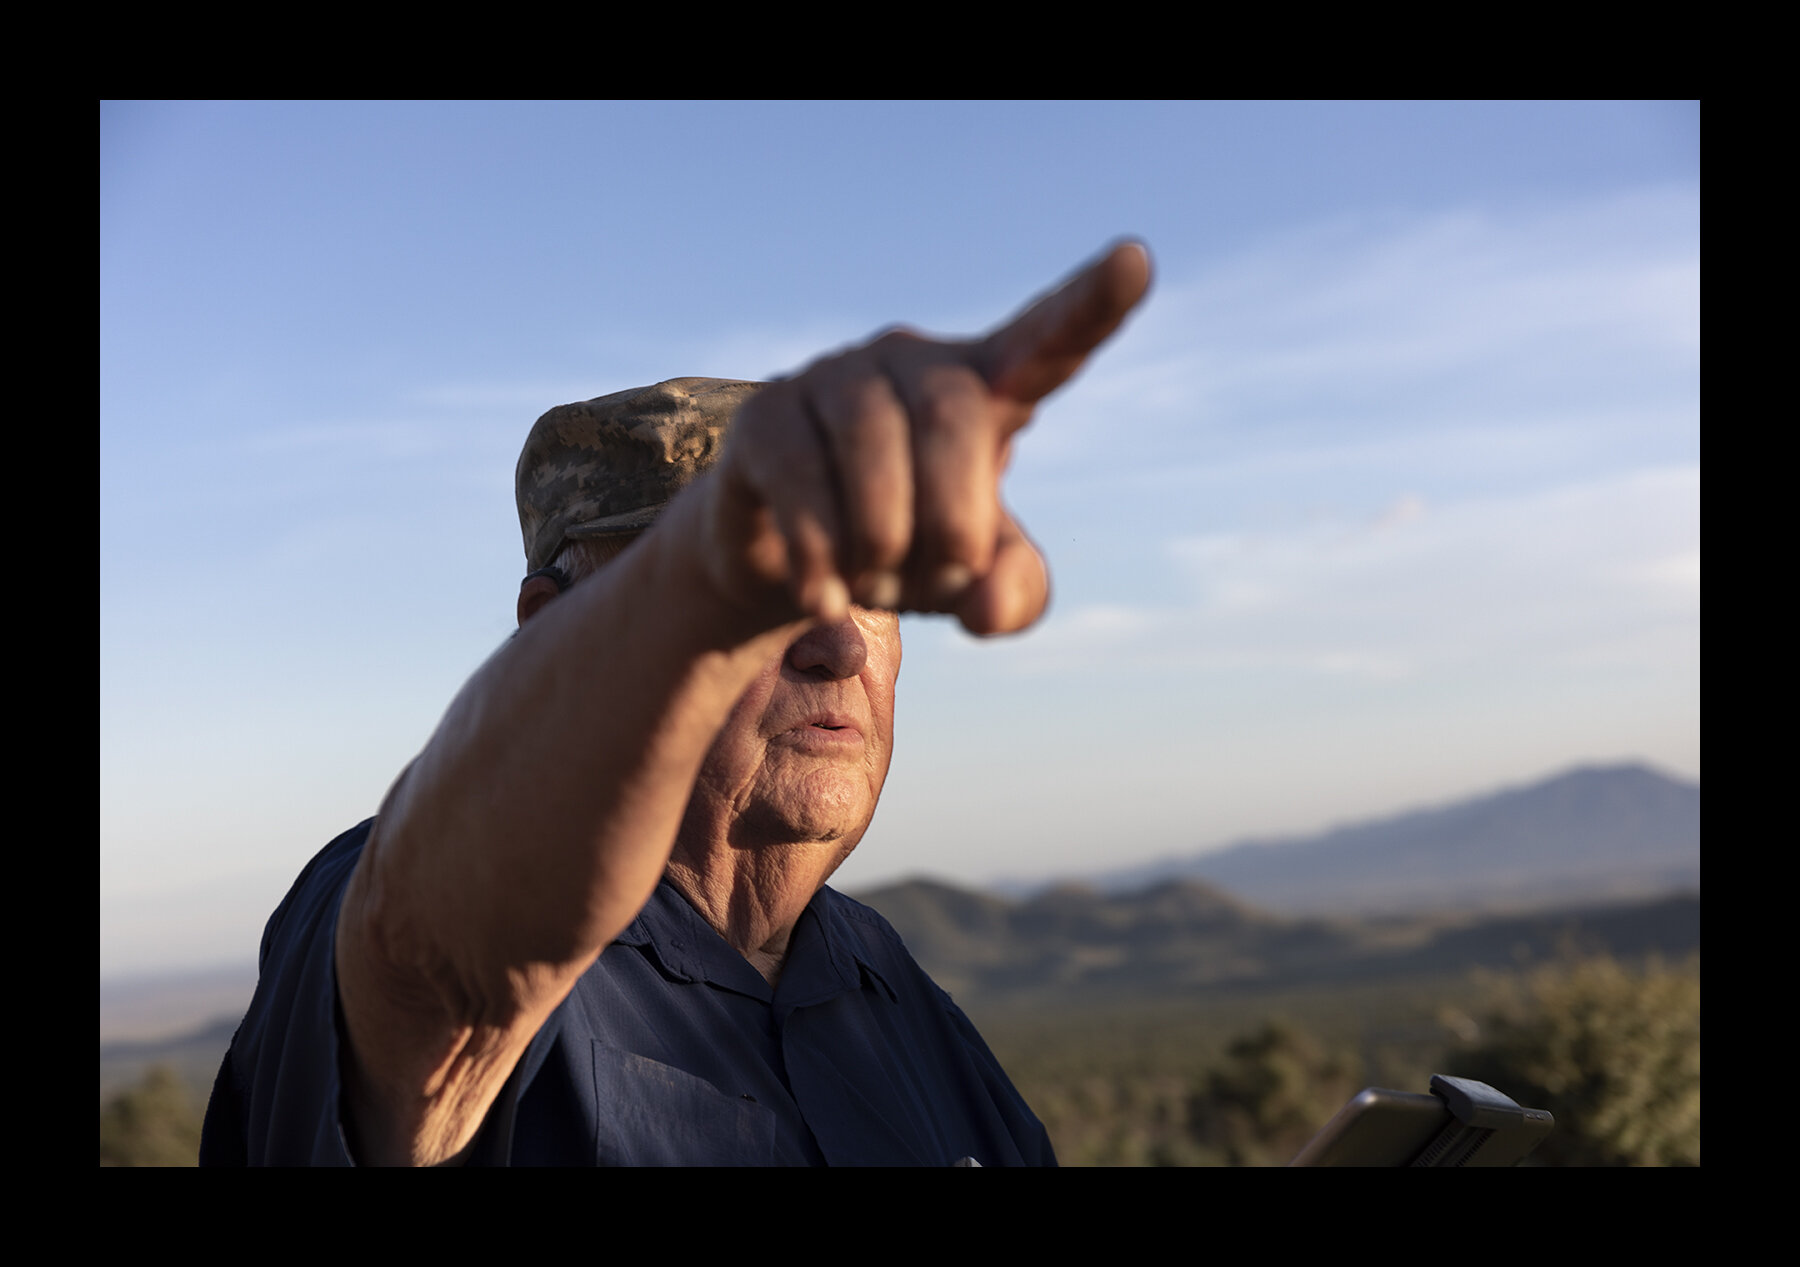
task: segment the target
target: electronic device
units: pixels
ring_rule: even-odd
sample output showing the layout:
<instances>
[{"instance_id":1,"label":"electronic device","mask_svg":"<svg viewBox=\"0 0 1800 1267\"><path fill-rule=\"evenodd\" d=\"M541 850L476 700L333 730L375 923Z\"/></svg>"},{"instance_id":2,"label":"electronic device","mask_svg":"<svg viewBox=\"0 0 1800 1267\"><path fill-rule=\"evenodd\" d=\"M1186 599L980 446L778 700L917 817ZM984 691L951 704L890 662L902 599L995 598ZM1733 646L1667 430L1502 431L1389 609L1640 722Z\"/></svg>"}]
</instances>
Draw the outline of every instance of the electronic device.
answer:
<instances>
[{"instance_id":1,"label":"electronic device","mask_svg":"<svg viewBox=\"0 0 1800 1267\"><path fill-rule=\"evenodd\" d=\"M1433 1074L1428 1095L1369 1087L1350 1100L1288 1164L1295 1166L1512 1166L1524 1159L1551 1130L1555 1121L1548 1111L1525 1108L1487 1084L1470 1079Z\"/></svg>"}]
</instances>

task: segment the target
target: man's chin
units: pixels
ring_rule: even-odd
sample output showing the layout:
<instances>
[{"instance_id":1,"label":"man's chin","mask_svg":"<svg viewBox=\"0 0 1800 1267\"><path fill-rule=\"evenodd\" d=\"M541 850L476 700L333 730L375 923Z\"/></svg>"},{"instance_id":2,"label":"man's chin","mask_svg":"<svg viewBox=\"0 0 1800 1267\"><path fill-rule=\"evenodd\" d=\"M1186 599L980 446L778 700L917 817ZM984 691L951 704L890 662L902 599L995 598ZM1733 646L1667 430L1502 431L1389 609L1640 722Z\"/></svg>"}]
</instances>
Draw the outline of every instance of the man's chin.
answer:
<instances>
[{"instance_id":1,"label":"man's chin","mask_svg":"<svg viewBox=\"0 0 1800 1267\"><path fill-rule=\"evenodd\" d=\"M848 842L845 851L861 838L872 817L876 801L860 771L815 771L792 783L771 789L743 812L733 834L745 844L820 843Z\"/></svg>"}]
</instances>

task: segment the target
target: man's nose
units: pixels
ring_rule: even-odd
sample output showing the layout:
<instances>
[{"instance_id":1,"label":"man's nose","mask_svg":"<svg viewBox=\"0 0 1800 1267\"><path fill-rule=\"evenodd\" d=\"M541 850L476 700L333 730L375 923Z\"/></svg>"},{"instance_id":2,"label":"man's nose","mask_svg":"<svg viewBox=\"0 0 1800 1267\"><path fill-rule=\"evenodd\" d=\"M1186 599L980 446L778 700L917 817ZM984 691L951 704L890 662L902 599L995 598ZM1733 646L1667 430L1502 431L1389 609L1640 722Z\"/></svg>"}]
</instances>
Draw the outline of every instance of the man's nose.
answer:
<instances>
[{"instance_id":1,"label":"man's nose","mask_svg":"<svg viewBox=\"0 0 1800 1267\"><path fill-rule=\"evenodd\" d=\"M868 660L868 648L861 630L853 618L847 617L839 622L818 624L806 632L790 646L786 659L788 667L803 674L833 680L851 677L861 672Z\"/></svg>"}]
</instances>

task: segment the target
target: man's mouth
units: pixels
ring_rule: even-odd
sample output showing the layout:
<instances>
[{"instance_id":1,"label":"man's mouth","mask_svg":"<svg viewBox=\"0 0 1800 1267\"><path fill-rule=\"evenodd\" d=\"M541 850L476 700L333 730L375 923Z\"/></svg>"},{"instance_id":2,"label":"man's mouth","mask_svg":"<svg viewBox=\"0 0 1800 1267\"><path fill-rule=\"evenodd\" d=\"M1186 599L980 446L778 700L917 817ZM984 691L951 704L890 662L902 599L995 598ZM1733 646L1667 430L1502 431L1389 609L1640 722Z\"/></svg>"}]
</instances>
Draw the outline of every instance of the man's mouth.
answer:
<instances>
[{"instance_id":1,"label":"man's mouth","mask_svg":"<svg viewBox=\"0 0 1800 1267\"><path fill-rule=\"evenodd\" d=\"M832 713L812 717L804 720L788 732L789 742L804 746L820 745L834 747L859 742L863 736L862 728L854 719L846 715Z\"/></svg>"}]
</instances>

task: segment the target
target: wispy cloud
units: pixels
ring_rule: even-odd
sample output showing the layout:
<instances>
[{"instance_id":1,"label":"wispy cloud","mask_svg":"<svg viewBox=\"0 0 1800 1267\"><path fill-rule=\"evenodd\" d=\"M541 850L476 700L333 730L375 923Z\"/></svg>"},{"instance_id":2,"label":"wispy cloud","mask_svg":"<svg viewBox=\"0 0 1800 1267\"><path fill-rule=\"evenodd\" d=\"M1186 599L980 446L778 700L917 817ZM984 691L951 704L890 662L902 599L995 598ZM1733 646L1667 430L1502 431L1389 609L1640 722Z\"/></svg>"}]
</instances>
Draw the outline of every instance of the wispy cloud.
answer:
<instances>
[{"instance_id":1,"label":"wispy cloud","mask_svg":"<svg viewBox=\"0 0 1800 1267\"><path fill-rule=\"evenodd\" d=\"M1554 669L1630 640L1640 654L1686 661L1699 613L1699 474L1697 468L1657 469L1512 497L1479 499L1437 507L1407 495L1363 522L1327 521L1264 531L1245 530L1172 540L1165 545L1168 599L1153 605L1093 605L1059 614L1006 664L1028 672L1075 671L1124 662L1203 669L1288 668L1315 673L1390 678L1525 662ZM1671 637L1646 641L1636 635L1659 628Z\"/></svg>"},{"instance_id":2,"label":"wispy cloud","mask_svg":"<svg viewBox=\"0 0 1800 1267\"><path fill-rule=\"evenodd\" d=\"M1686 192L1652 192L1512 215L1462 213L1409 223L1341 222L1284 237L1161 287L1120 346L1102 355L1067 411L1038 443L1047 451L1080 461L1157 444L1168 458L1216 446L1225 435L1252 444L1317 443L1353 430L1360 439L1431 425L1525 424L1540 416L1644 406L1697 372L1699 266L1694 199Z\"/></svg>"}]
</instances>

